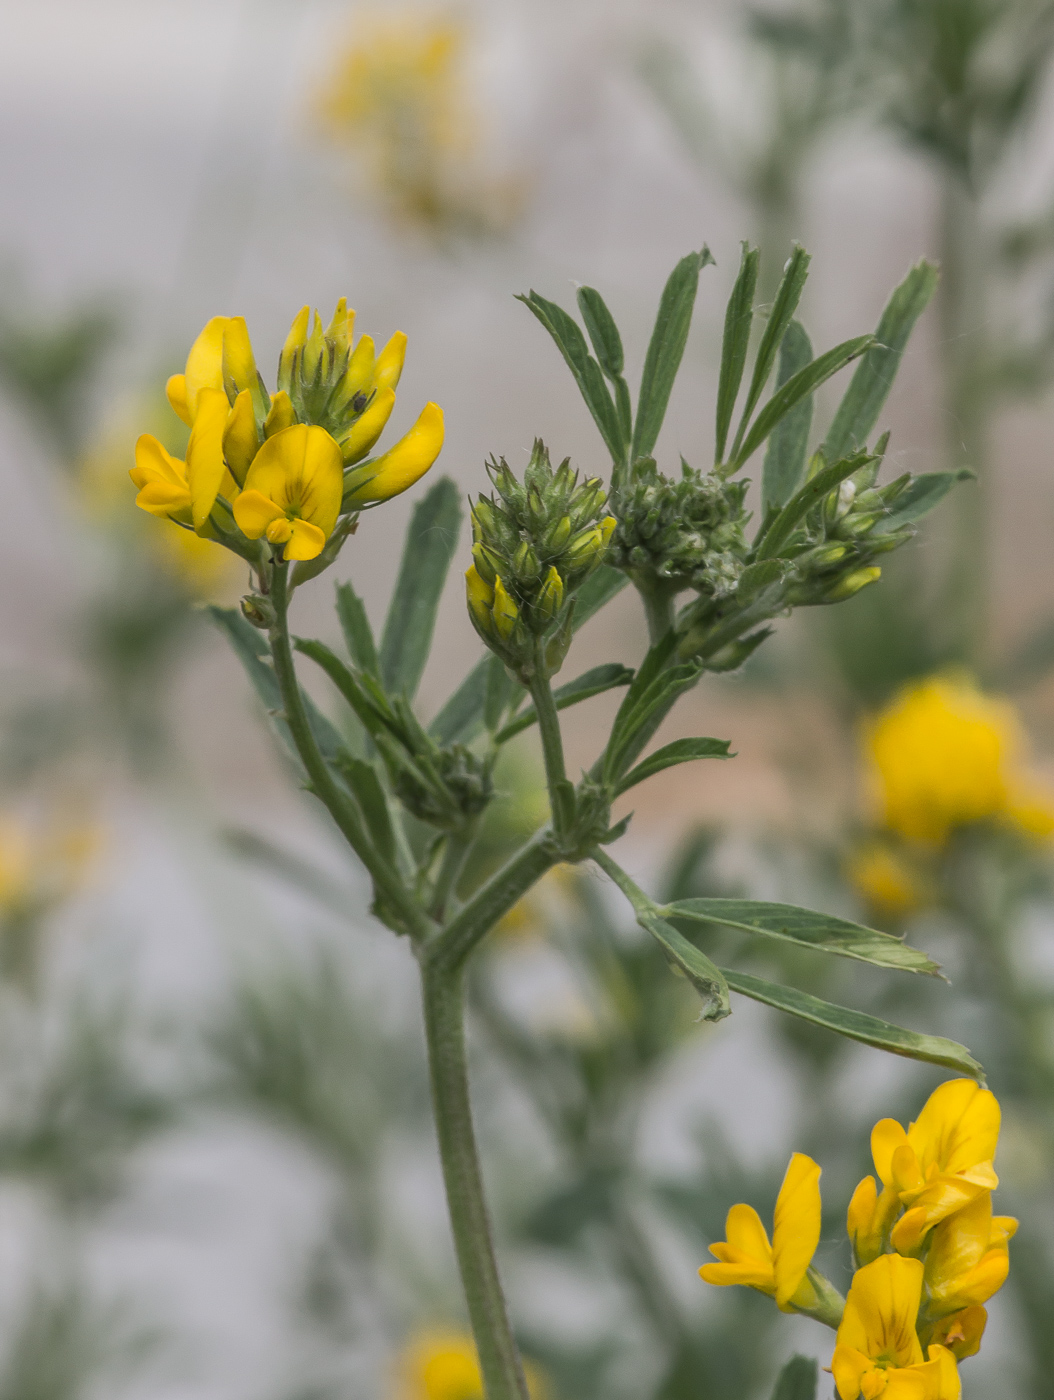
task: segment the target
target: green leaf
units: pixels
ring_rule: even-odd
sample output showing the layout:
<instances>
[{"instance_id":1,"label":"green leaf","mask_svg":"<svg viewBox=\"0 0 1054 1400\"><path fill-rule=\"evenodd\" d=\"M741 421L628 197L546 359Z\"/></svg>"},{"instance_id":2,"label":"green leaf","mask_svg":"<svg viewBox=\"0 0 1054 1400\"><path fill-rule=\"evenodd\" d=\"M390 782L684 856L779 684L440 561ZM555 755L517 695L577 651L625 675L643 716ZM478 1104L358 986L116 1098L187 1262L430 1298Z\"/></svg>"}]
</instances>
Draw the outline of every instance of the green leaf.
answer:
<instances>
[{"instance_id":1,"label":"green leaf","mask_svg":"<svg viewBox=\"0 0 1054 1400\"><path fill-rule=\"evenodd\" d=\"M209 605L208 610L214 621L226 632L256 691L290 754L299 766L300 762L292 736L285 718L279 684L271 663L270 647L264 635L235 610ZM332 762L344 748L340 735L305 692L301 694L309 723L317 745L325 758Z\"/></svg>"},{"instance_id":2,"label":"green leaf","mask_svg":"<svg viewBox=\"0 0 1054 1400\"><path fill-rule=\"evenodd\" d=\"M754 369L732 455L735 456L739 441L768 381L777 354L783 342L807 280L810 256L800 245L795 244L782 278L756 355Z\"/></svg>"},{"instance_id":3,"label":"green leaf","mask_svg":"<svg viewBox=\"0 0 1054 1400\"><path fill-rule=\"evenodd\" d=\"M399 574L387 617L380 652L380 673L386 690L393 694L400 693L412 700L419 684L429 653L441 593L456 546L461 517L460 489L449 477L437 481L414 509L407 532Z\"/></svg>"},{"instance_id":4,"label":"green leaf","mask_svg":"<svg viewBox=\"0 0 1054 1400\"><path fill-rule=\"evenodd\" d=\"M664 288L643 368L631 454L631 461L650 454L659 436L674 382L683 356L697 293L699 275L703 267L714 261L706 246L699 252L689 254L676 265Z\"/></svg>"},{"instance_id":5,"label":"green leaf","mask_svg":"<svg viewBox=\"0 0 1054 1400\"><path fill-rule=\"evenodd\" d=\"M378 852L391 864L397 864L397 846L386 796L376 771L371 764L344 752L337 758L337 766L360 806L372 840Z\"/></svg>"},{"instance_id":6,"label":"green leaf","mask_svg":"<svg viewBox=\"0 0 1054 1400\"><path fill-rule=\"evenodd\" d=\"M618 785L615 795L620 795L632 787L666 768L683 763L706 758L730 758L729 742L705 737L683 739L671 742L650 755L627 774Z\"/></svg>"},{"instance_id":7,"label":"green leaf","mask_svg":"<svg viewBox=\"0 0 1054 1400\"><path fill-rule=\"evenodd\" d=\"M726 979L714 964L677 930L658 915L644 909L637 909L636 914L638 923L657 940L670 963L686 976L703 1000L702 1020L716 1021L727 1017L731 1012Z\"/></svg>"},{"instance_id":8,"label":"green leaf","mask_svg":"<svg viewBox=\"0 0 1054 1400\"><path fill-rule=\"evenodd\" d=\"M818 1364L815 1358L796 1355L785 1365L778 1378L771 1400L816 1400L818 1385Z\"/></svg>"},{"instance_id":9,"label":"green leaf","mask_svg":"<svg viewBox=\"0 0 1054 1400\"><path fill-rule=\"evenodd\" d=\"M921 518L934 508L954 486L963 481L975 479L973 473L965 468L960 470L925 474L913 479L900 495L894 500L889 514L875 526L873 533L878 535L892 533Z\"/></svg>"},{"instance_id":10,"label":"green leaf","mask_svg":"<svg viewBox=\"0 0 1054 1400\"><path fill-rule=\"evenodd\" d=\"M983 1069L966 1048L951 1040L910 1031L864 1013L834 1005L796 989L774 984L741 972L723 970L727 985L734 991L842 1036L890 1053L952 1069L984 1082Z\"/></svg>"},{"instance_id":11,"label":"green leaf","mask_svg":"<svg viewBox=\"0 0 1054 1400\"><path fill-rule=\"evenodd\" d=\"M668 917L683 918L731 927L891 969L938 976L940 966L898 938L840 918L810 911L788 904L713 898L692 898L667 905L662 912Z\"/></svg>"},{"instance_id":12,"label":"green leaf","mask_svg":"<svg viewBox=\"0 0 1054 1400\"><path fill-rule=\"evenodd\" d=\"M715 463L723 463L728 433L745 366L753 316L753 310L759 263L759 250L744 242L742 246L741 266L726 309L716 415Z\"/></svg>"},{"instance_id":13,"label":"green leaf","mask_svg":"<svg viewBox=\"0 0 1054 1400\"><path fill-rule=\"evenodd\" d=\"M379 679L381 672L372 630L363 603L349 581L336 586L336 609L348 652L356 666Z\"/></svg>"},{"instance_id":14,"label":"green leaf","mask_svg":"<svg viewBox=\"0 0 1054 1400\"><path fill-rule=\"evenodd\" d=\"M489 654L481 659L446 702L429 726L429 732L442 745L470 740L482 725L488 668L491 659ZM576 595L572 630L576 633L593 616L628 584L628 576L609 566L601 565L589 576Z\"/></svg>"},{"instance_id":15,"label":"green leaf","mask_svg":"<svg viewBox=\"0 0 1054 1400\"><path fill-rule=\"evenodd\" d=\"M732 461L733 468L741 467L762 444L780 421L799 403L840 370L869 349L874 343L874 337L869 335L855 338L839 345L809 363L777 390L762 409Z\"/></svg>"},{"instance_id":16,"label":"green leaf","mask_svg":"<svg viewBox=\"0 0 1054 1400\"><path fill-rule=\"evenodd\" d=\"M811 395L802 399L794 409L790 410L772 432L763 466L762 487L763 518L784 506L804 483L806 473L808 440L811 427L813 400ZM777 389L781 387L812 360L812 348L808 336L800 322L792 319L781 344L777 377Z\"/></svg>"},{"instance_id":17,"label":"green leaf","mask_svg":"<svg viewBox=\"0 0 1054 1400\"><path fill-rule=\"evenodd\" d=\"M527 296L520 295L516 298L526 304L549 332L563 355L577 382L581 393L597 425L614 462L619 463L625 461L628 442L599 366L590 354L584 335L575 320L558 305L543 298L532 290Z\"/></svg>"},{"instance_id":18,"label":"green leaf","mask_svg":"<svg viewBox=\"0 0 1054 1400\"><path fill-rule=\"evenodd\" d=\"M577 290L577 302L599 364L605 375L613 381L622 376L624 367L624 353L621 338L614 320L601 295L591 287L583 286Z\"/></svg>"},{"instance_id":19,"label":"green leaf","mask_svg":"<svg viewBox=\"0 0 1054 1400\"><path fill-rule=\"evenodd\" d=\"M833 489L872 459L862 452L823 466L801 489L763 531L755 543L759 563L774 559L802 520Z\"/></svg>"},{"instance_id":20,"label":"green leaf","mask_svg":"<svg viewBox=\"0 0 1054 1400\"><path fill-rule=\"evenodd\" d=\"M628 686L632 681L635 672L619 663L607 663L592 669L575 680L554 690L553 695L557 710L562 710L594 696L620 686ZM533 704L519 714L496 735L496 742L500 744L506 742L535 723L538 717Z\"/></svg>"},{"instance_id":21,"label":"green leaf","mask_svg":"<svg viewBox=\"0 0 1054 1400\"><path fill-rule=\"evenodd\" d=\"M625 715L621 708L616 720L617 732L613 731L604 758L604 781L610 786L617 783L651 738L678 698L697 683L702 672L701 663L690 662L663 670L643 692Z\"/></svg>"},{"instance_id":22,"label":"green leaf","mask_svg":"<svg viewBox=\"0 0 1054 1400\"><path fill-rule=\"evenodd\" d=\"M921 260L894 291L876 328L874 343L858 367L838 408L826 437L825 452L829 460L835 460L863 447L876 423L894 380L904 348L917 321L935 292L939 278L938 267Z\"/></svg>"},{"instance_id":23,"label":"green leaf","mask_svg":"<svg viewBox=\"0 0 1054 1400\"><path fill-rule=\"evenodd\" d=\"M333 682L372 738L377 739L381 733L394 728L394 718L383 694L376 694L369 688L367 675L358 676L352 673L340 658L324 643L313 639L293 638L295 648L317 664Z\"/></svg>"}]
</instances>

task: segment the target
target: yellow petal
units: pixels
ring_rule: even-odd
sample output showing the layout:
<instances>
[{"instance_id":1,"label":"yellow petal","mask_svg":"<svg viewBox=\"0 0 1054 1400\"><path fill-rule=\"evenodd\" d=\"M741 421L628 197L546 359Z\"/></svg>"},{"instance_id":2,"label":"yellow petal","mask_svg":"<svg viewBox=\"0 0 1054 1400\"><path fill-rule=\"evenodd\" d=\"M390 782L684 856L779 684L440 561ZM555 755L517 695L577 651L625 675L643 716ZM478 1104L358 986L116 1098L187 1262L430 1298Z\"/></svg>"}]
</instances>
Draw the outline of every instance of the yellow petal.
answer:
<instances>
[{"instance_id":1,"label":"yellow petal","mask_svg":"<svg viewBox=\"0 0 1054 1400\"><path fill-rule=\"evenodd\" d=\"M435 403L427 403L414 427L386 453L361 469L361 473L350 473L346 483L347 501L355 507L367 503L387 500L407 489L431 468L440 453L444 439L444 422L442 410ZM380 390L377 394L393 392Z\"/></svg>"},{"instance_id":2,"label":"yellow petal","mask_svg":"<svg viewBox=\"0 0 1054 1400\"><path fill-rule=\"evenodd\" d=\"M767 1269L755 1260L744 1257L736 1262L707 1263L699 1268L699 1275L704 1281L715 1286L749 1286L770 1294L774 1291L774 1285L771 1269Z\"/></svg>"},{"instance_id":3,"label":"yellow petal","mask_svg":"<svg viewBox=\"0 0 1054 1400\"><path fill-rule=\"evenodd\" d=\"M310 521L328 537L335 525L340 510L343 487L343 474L340 450L333 438L319 426L301 424L287 428L267 439L252 462L245 480L245 488L259 491L282 508L285 513Z\"/></svg>"},{"instance_id":4,"label":"yellow petal","mask_svg":"<svg viewBox=\"0 0 1054 1400\"><path fill-rule=\"evenodd\" d=\"M726 1218L726 1235L728 1243L735 1249L760 1261L772 1271L772 1250L767 1233L757 1211L750 1205L741 1203L731 1207Z\"/></svg>"},{"instance_id":5,"label":"yellow petal","mask_svg":"<svg viewBox=\"0 0 1054 1400\"><path fill-rule=\"evenodd\" d=\"M278 374L278 386L280 391L286 392L291 385L296 362L305 345L310 317L310 307L305 304L294 319L280 355Z\"/></svg>"},{"instance_id":6,"label":"yellow petal","mask_svg":"<svg viewBox=\"0 0 1054 1400\"><path fill-rule=\"evenodd\" d=\"M166 396L170 405L184 423L190 426L192 422L190 410L187 399L186 378L185 374L177 374L170 377L166 384Z\"/></svg>"},{"instance_id":7,"label":"yellow petal","mask_svg":"<svg viewBox=\"0 0 1054 1400\"><path fill-rule=\"evenodd\" d=\"M474 564L465 572L467 602L470 610L481 627L486 629L490 623L490 609L493 602L494 591L492 586L483 579Z\"/></svg>"},{"instance_id":8,"label":"yellow petal","mask_svg":"<svg viewBox=\"0 0 1054 1400\"><path fill-rule=\"evenodd\" d=\"M255 390L260 379L245 319L239 316L229 319L224 331L222 347L223 386L232 404L239 393L245 390Z\"/></svg>"},{"instance_id":9,"label":"yellow petal","mask_svg":"<svg viewBox=\"0 0 1054 1400\"><path fill-rule=\"evenodd\" d=\"M243 484L249 467L260 445L251 391L247 387L239 392L230 411L222 439L223 453L232 475L239 486Z\"/></svg>"},{"instance_id":10,"label":"yellow petal","mask_svg":"<svg viewBox=\"0 0 1054 1400\"><path fill-rule=\"evenodd\" d=\"M197 416L199 396L204 389L223 390L223 370L222 365L224 332L231 317L217 316L209 320L191 347L186 364L185 391L189 414L189 422L193 423Z\"/></svg>"},{"instance_id":11,"label":"yellow petal","mask_svg":"<svg viewBox=\"0 0 1054 1400\"><path fill-rule=\"evenodd\" d=\"M316 558L325 546L327 536L317 526L306 520L296 519L291 522L292 527L291 536L284 550L284 558L288 560L310 560Z\"/></svg>"},{"instance_id":12,"label":"yellow petal","mask_svg":"<svg viewBox=\"0 0 1054 1400\"><path fill-rule=\"evenodd\" d=\"M187 488L185 464L171 455L154 435L144 434L138 438L135 448L136 467L129 473L133 481L139 487L146 485L148 481L163 480L173 486L182 488L187 494L187 501L189 505L189 492Z\"/></svg>"},{"instance_id":13,"label":"yellow petal","mask_svg":"<svg viewBox=\"0 0 1054 1400\"><path fill-rule=\"evenodd\" d=\"M909 1127L908 1139L915 1150L924 1172L934 1162L942 1172L960 1173L979 1163L995 1161L1001 1115L998 1102L991 1091L980 1087L975 1081L963 1078L946 1082L932 1093L916 1122Z\"/></svg>"},{"instance_id":14,"label":"yellow petal","mask_svg":"<svg viewBox=\"0 0 1054 1400\"><path fill-rule=\"evenodd\" d=\"M275 394L271 396L271 407L264 424L264 435L268 438L296 423L296 413L289 395L281 390Z\"/></svg>"},{"instance_id":15,"label":"yellow petal","mask_svg":"<svg viewBox=\"0 0 1054 1400\"><path fill-rule=\"evenodd\" d=\"M232 507L235 520L239 528L246 537L254 540L262 537L274 520L286 518L283 509L258 490L249 489L241 492L235 499Z\"/></svg>"},{"instance_id":16,"label":"yellow petal","mask_svg":"<svg viewBox=\"0 0 1054 1400\"><path fill-rule=\"evenodd\" d=\"M934 1342L947 1348L960 1360L976 1354L979 1349L987 1321L987 1313L984 1307L972 1306L939 1321L934 1330Z\"/></svg>"},{"instance_id":17,"label":"yellow petal","mask_svg":"<svg viewBox=\"0 0 1054 1400\"><path fill-rule=\"evenodd\" d=\"M375 384L379 387L386 387L396 390L402 371L406 354L407 336L398 330L390 339L377 358L373 376Z\"/></svg>"},{"instance_id":18,"label":"yellow petal","mask_svg":"<svg viewBox=\"0 0 1054 1400\"><path fill-rule=\"evenodd\" d=\"M874 1368L870 1357L850 1346L841 1343L836 1346L832 1357L831 1366L840 1400L857 1400L861 1393L861 1381L864 1375Z\"/></svg>"},{"instance_id":19,"label":"yellow petal","mask_svg":"<svg viewBox=\"0 0 1054 1400\"><path fill-rule=\"evenodd\" d=\"M874 1358L882 1356L900 1366L912 1366L922 1363L923 1357L916 1331L916 1325L923 1282L923 1266L920 1261L891 1254L884 1254L855 1273L837 1336L838 1343L850 1346Z\"/></svg>"},{"instance_id":20,"label":"yellow petal","mask_svg":"<svg viewBox=\"0 0 1054 1400\"><path fill-rule=\"evenodd\" d=\"M956 1175L942 1174L933 1179L918 1193L913 1193L913 1203L892 1229L891 1238L894 1248L903 1253L912 1253L918 1249L927 1232L936 1224L998 1185L998 1179L989 1164L982 1164L969 1172Z\"/></svg>"},{"instance_id":21,"label":"yellow petal","mask_svg":"<svg viewBox=\"0 0 1054 1400\"><path fill-rule=\"evenodd\" d=\"M501 640L508 640L514 631L518 618L518 608L514 600L506 590L500 575L495 578L492 618L496 630Z\"/></svg>"},{"instance_id":22,"label":"yellow petal","mask_svg":"<svg viewBox=\"0 0 1054 1400\"><path fill-rule=\"evenodd\" d=\"M931 1294L946 1289L954 1279L970 1270L982 1260L988 1249L992 1233L991 1194L986 1192L938 1224L933 1233L925 1264L926 1285Z\"/></svg>"},{"instance_id":23,"label":"yellow petal","mask_svg":"<svg viewBox=\"0 0 1054 1400\"><path fill-rule=\"evenodd\" d=\"M389 388L378 388L367 408L353 423L340 442L345 465L352 465L366 455L380 436L389 418L395 403L395 392Z\"/></svg>"},{"instance_id":24,"label":"yellow petal","mask_svg":"<svg viewBox=\"0 0 1054 1400\"><path fill-rule=\"evenodd\" d=\"M896 1149L907 1142L907 1134L901 1124L892 1119L886 1118L877 1123L872 1131L870 1142L872 1154L877 1174L884 1185L890 1185L893 1179L892 1168L892 1158Z\"/></svg>"},{"instance_id":25,"label":"yellow petal","mask_svg":"<svg viewBox=\"0 0 1054 1400\"><path fill-rule=\"evenodd\" d=\"M204 388L198 394L195 418L187 449L187 479L191 497L194 528L199 530L207 519L216 500L226 470L223 455L223 436L229 412L229 404L223 388Z\"/></svg>"},{"instance_id":26,"label":"yellow petal","mask_svg":"<svg viewBox=\"0 0 1054 1400\"><path fill-rule=\"evenodd\" d=\"M782 1308L788 1303L800 1284L818 1246L821 1229L821 1198L819 1184L821 1169L817 1163L804 1154L794 1153L791 1159L777 1198L775 1209L772 1245L777 1304Z\"/></svg>"},{"instance_id":27,"label":"yellow petal","mask_svg":"<svg viewBox=\"0 0 1054 1400\"><path fill-rule=\"evenodd\" d=\"M346 298L342 297L337 302L333 318L325 334L327 340L334 344L336 358L341 359L350 349L355 316L355 311L347 308Z\"/></svg>"},{"instance_id":28,"label":"yellow petal","mask_svg":"<svg viewBox=\"0 0 1054 1400\"><path fill-rule=\"evenodd\" d=\"M960 1400L962 1389L955 1356L951 1351L940 1345L931 1345L928 1349L928 1355L931 1363L936 1363L938 1367L938 1387L935 1400Z\"/></svg>"}]
</instances>

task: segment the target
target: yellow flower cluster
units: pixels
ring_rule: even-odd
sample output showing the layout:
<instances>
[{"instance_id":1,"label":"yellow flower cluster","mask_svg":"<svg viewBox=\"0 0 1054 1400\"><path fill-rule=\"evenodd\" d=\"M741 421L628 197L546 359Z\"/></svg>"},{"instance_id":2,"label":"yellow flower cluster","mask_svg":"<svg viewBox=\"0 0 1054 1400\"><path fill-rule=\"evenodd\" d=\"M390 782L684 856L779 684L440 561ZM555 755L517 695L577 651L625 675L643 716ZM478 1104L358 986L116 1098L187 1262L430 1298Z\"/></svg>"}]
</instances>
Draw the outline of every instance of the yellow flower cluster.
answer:
<instances>
[{"instance_id":1,"label":"yellow flower cluster","mask_svg":"<svg viewBox=\"0 0 1054 1400\"><path fill-rule=\"evenodd\" d=\"M484 1388L474 1343L470 1335L459 1331L430 1329L420 1333L409 1343L399 1360L392 1400L484 1400ZM545 1390L538 1372L528 1364L525 1369L531 1400L543 1400Z\"/></svg>"},{"instance_id":2,"label":"yellow flower cluster","mask_svg":"<svg viewBox=\"0 0 1054 1400\"><path fill-rule=\"evenodd\" d=\"M870 1140L881 1191L870 1175L859 1184L849 1205L847 1223L856 1271L844 1306L830 1283L811 1264L820 1236L819 1166L801 1153L793 1156L777 1199L772 1244L756 1211L748 1205L733 1205L727 1220L727 1240L710 1246L719 1263L704 1265L699 1274L713 1285L745 1284L773 1296L782 1311L804 1313L838 1329L831 1366L840 1400L960 1400L957 1362L978 1352L987 1319L984 1303L1003 1285L1009 1269L1008 1242L1018 1226L1013 1218L992 1216L991 1193L999 1183L993 1168L1001 1115L994 1095L971 1080L957 1078L937 1088L908 1130L891 1118L877 1123Z\"/></svg>"},{"instance_id":3,"label":"yellow flower cluster","mask_svg":"<svg viewBox=\"0 0 1054 1400\"><path fill-rule=\"evenodd\" d=\"M399 221L432 231L499 232L509 225L523 204L519 182L490 175L483 169L480 135L486 128L485 115L474 108L465 79L467 35L464 25L445 16L418 12L395 17L379 13L357 18L354 41L342 52L318 108L324 128L334 141L346 146L365 164L371 183Z\"/></svg>"},{"instance_id":4,"label":"yellow flower cluster","mask_svg":"<svg viewBox=\"0 0 1054 1400\"><path fill-rule=\"evenodd\" d=\"M1032 837L1046 837L1054 833L1054 800L1038 791L1023 771L1024 734L1015 710L1006 702L985 695L963 676L935 676L907 688L866 728L865 744L882 823L889 831L909 841L934 848L943 845L957 828L982 821L1006 822Z\"/></svg>"},{"instance_id":5,"label":"yellow flower cluster","mask_svg":"<svg viewBox=\"0 0 1054 1400\"><path fill-rule=\"evenodd\" d=\"M192 346L184 373L172 376L166 388L169 404L191 429L184 462L172 456L155 436L144 434L136 444L136 467L130 472L141 508L254 558L251 542L266 540L283 559L308 561L319 557L341 518L389 499L409 487L432 466L443 444L443 414L435 403L427 404L410 432L381 457L364 461L390 417L405 354L406 336L396 333L378 356L367 334L353 342L354 313L342 298L326 331L317 312L310 330L310 309L305 306L295 320L280 356L277 393L269 394L258 372L244 317L212 317Z\"/></svg>"}]
</instances>

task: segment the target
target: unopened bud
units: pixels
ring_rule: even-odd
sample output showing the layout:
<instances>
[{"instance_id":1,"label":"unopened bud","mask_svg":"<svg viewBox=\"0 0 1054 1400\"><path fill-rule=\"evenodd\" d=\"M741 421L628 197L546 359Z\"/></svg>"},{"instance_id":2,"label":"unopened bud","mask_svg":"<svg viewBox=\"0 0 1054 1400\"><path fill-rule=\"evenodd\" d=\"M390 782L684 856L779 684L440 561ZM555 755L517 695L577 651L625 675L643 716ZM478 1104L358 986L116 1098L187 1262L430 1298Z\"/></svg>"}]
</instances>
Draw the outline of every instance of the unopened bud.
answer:
<instances>
[{"instance_id":1,"label":"unopened bud","mask_svg":"<svg viewBox=\"0 0 1054 1400\"><path fill-rule=\"evenodd\" d=\"M480 574L474 564L465 573L467 604L478 625L485 631L491 631L491 608L494 598L494 588Z\"/></svg>"},{"instance_id":2,"label":"unopened bud","mask_svg":"<svg viewBox=\"0 0 1054 1400\"><path fill-rule=\"evenodd\" d=\"M542 570L537 554L528 542L524 541L520 545L516 552L513 562L513 572L517 578L529 582L537 578Z\"/></svg>"},{"instance_id":3,"label":"unopened bud","mask_svg":"<svg viewBox=\"0 0 1054 1400\"><path fill-rule=\"evenodd\" d=\"M473 546L472 553L475 566L481 576L491 587L494 583L500 566L500 561L497 555L483 544L477 544Z\"/></svg>"},{"instance_id":4,"label":"unopened bud","mask_svg":"<svg viewBox=\"0 0 1054 1400\"><path fill-rule=\"evenodd\" d=\"M262 630L267 630L275 624L276 616L273 606L268 599L256 594L250 594L243 597L240 601L241 611L246 620L256 627Z\"/></svg>"},{"instance_id":5,"label":"unopened bud","mask_svg":"<svg viewBox=\"0 0 1054 1400\"><path fill-rule=\"evenodd\" d=\"M288 395L293 385L296 366L306 340L310 314L310 306L304 306L295 318L280 355L277 382L278 389Z\"/></svg>"},{"instance_id":6,"label":"unopened bud","mask_svg":"<svg viewBox=\"0 0 1054 1400\"><path fill-rule=\"evenodd\" d=\"M507 641L512 634L518 620L519 612L516 604L507 591L499 574L495 579L493 599L492 617L495 629L502 640Z\"/></svg>"},{"instance_id":7,"label":"unopened bud","mask_svg":"<svg viewBox=\"0 0 1054 1400\"><path fill-rule=\"evenodd\" d=\"M547 623L552 621L559 611L562 605L564 596L564 584L555 566L550 565L541 589L535 602L535 606L540 617Z\"/></svg>"},{"instance_id":8,"label":"unopened bud","mask_svg":"<svg viewBox=\"0 0 1054 1400\"><path fill-rule=\"evenodd\" d=\"M562 549L571 535L572 523L569 515L564 515L552 526L545 536L544 543L547 548L554 551Z\"/></svg>"},{"instance_id":9,"label":"unopened bud","mask_svg":"<svg viewBox=\"0 0 1054 1400\"><path fill-rule=\"evenodd\" d=\"M833 603L846 600L877 580L881 575L881 568L877 566L871 566L854 571L841 580L826 596L825 601Z\"/></svg>"}]
</instances>

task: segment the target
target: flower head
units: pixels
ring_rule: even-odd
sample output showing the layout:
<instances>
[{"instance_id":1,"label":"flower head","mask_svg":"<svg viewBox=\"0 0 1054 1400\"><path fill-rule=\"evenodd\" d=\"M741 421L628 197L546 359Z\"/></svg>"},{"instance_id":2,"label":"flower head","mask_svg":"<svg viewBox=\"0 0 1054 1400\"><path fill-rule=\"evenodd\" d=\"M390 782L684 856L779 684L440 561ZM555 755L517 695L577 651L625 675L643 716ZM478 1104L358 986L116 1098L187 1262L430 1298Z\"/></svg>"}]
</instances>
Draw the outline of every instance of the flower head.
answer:
<instances>
[{"instance_id":1,"label":"flower head","mask_svg":"<svg viewBox=\"0 0 1054 1400\"><path fill-rule=\"evenodd\" d=\"M869 727L865 738L883 825L910 841L936 847L943 845L957 828L982 821L1002 821L1031 836L1048 836L1054 828L1054 802L1036 791L1020 769L1024 735L1014 709L1007 703L984 695L964 677L933 677L904 690Z\"/></svg>"},{"instance_id":2,"label":"flower head","mask_svg":"<svg viewBox=\"0 0 1054 1400\"><path fill-rule=\"evenodd\" d=\"M726 1240L709 1246L719 1263L703 1265L698 1272L705 1282L721 1286L737 1284L749 1286L774 1297L782 1311L794 1311L811 1306L815 1299L807 1273L819 1241L821 1225L820 1166L807 1156L796 1152L790 1160L775 1206L772 1244L757 1212L751 1205L737 1204L729 1210L726 1222Z\"/></svg>"},{"instance_id":3,"label":"flower head","mask_svg":"<svg viewBox=\"0 0 1054 1400\"><path fill-rule=\"evenodd\" d=\"M923 1285L923 1266L920 1261L886 1253L855 1273L838 1331L832 1365L840 1400L878 1400L959 1400L961 1390L955 1358L943 1345L930 1345L928 1359L924 1358L916 1327Z\"/></svg>"},{"instance_id":4,"label":"flower head","mask_svg":"<svg viewBox=\"0 0 1054 1400\"><path fill-rule=\"evenodd\" d=\"M267 440L254 459L246 475L245 488L234 501L234 518L248 539L266 538L272 545L283 546L285 559L309 560L319 556L336 523L341 503L343 476L340 450L333 438L321 428L300 424L284 429Z\"/></svg>"}]
</instances>

